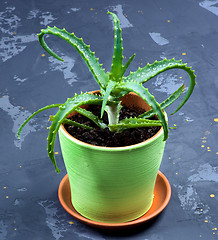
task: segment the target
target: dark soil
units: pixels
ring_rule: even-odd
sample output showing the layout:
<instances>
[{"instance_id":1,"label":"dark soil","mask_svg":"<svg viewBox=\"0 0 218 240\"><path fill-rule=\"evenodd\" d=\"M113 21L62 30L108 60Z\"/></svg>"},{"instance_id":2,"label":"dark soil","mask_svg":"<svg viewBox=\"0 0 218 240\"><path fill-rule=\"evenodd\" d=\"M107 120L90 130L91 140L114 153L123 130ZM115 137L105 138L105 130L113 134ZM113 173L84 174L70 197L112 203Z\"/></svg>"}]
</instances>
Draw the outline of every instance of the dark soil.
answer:
<instances>
[{"instance_id":1,"label":"dark soil","mask_svg":"<svg viewBox=\"0 0 218 240\"><path fill-rule=\"evenodd\" d=\"M72 126L65 124L65 127L68 133L79 140L90 144L98 146L111 147L116 147L127 146L139 143L145 141L153 136L159 131L160 127L149 127L129 129L124 131L120 133L115 132L111 132L108 128L104 129L101 129L95 125L92 121L82 115L78 114L70 118L70 119L86 125L90 126L94 128L93 130L89 130ZM127 107L122 107L120 115L120 120L131 117L135 117L143 113L143 109L130 109ZM100 117L101 106L90 105L87 110L91 111L91 112ZM107 114L104 113L102 120L108 124Z\"/></svg>"}]
</instances>

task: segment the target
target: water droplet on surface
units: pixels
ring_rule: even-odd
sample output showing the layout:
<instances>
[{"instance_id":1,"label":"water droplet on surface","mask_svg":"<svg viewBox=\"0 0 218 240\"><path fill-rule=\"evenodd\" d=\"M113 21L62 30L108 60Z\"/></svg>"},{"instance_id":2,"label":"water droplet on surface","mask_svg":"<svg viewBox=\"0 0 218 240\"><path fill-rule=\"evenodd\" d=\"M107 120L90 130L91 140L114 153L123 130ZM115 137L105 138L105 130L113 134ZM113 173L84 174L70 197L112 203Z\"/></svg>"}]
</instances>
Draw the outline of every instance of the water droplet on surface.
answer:
<instances>
[{"instance_id":1,"label":"water droplet on surface","mask_svg":"<svg viewBox=\"0 0 218 240\"><path fill-rule=\"evenodd\" d=\"M58 108L62 110L66 109L66 106L61 106Z\"/></svg>"}]
</instances>

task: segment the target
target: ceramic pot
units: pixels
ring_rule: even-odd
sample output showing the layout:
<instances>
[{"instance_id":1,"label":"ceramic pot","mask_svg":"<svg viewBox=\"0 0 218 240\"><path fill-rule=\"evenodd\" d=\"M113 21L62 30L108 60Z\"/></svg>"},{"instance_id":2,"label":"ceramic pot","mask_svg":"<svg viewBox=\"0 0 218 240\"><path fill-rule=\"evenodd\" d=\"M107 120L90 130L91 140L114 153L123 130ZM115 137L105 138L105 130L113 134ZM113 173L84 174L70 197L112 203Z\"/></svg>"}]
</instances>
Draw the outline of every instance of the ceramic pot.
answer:
<instances>
[{"instance_id":1,"label":"ceramic pot","mask_svg":"<svg viewBox=\"0 0 218 240\"><path fill-rule=\"evenodd\" d=\"M146 213L152 205L153 197L153 192L157 175L161 162L164 150L165 143L163 140L163 127L151 138L141 143L129 146L121 147L103 147L91 145L78 140L73 137L65 130L64 125L61 125L59 132L60 143L64 160L70 183L71 191L71 200L74 207L80 214L87 218L98 222L115 223L127 222L138 218ZM136 106L149 111L150 108L140 97L131 92L122 99L122 104L126 106L132 107Z\"/></svg>"}]
</instances>

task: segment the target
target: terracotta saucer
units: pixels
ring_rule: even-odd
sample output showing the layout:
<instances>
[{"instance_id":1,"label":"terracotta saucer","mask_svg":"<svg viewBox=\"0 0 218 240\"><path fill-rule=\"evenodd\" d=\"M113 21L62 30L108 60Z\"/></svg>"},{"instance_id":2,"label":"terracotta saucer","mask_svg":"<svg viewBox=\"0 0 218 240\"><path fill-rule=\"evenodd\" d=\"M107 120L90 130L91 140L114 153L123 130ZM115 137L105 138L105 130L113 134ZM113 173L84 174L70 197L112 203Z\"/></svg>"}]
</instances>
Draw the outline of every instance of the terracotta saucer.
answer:
<instances>
[{"instance_id":1,"label":"terracotta saucer","mask_svg":"<svg viewBox=\"0 0 218 240\"><path fill-rule=\"evenodd\" d=\"M90 225L94 227L108 229L121 229L142 224L150 220L162 212L167 205L170 199L171 195L171 188L169 183L167 179L164 175L164 174L159 171L157 177L154 192L154 198L153 203L149 211L138 219L129 222L121 223L103 223L94 221L86 218L79 214L74 208L71 203L71 197L69 181L67 173L60 183L58 192L59 200L64 209L75 218L84 223Z\"/></svg>"}]
</instances>

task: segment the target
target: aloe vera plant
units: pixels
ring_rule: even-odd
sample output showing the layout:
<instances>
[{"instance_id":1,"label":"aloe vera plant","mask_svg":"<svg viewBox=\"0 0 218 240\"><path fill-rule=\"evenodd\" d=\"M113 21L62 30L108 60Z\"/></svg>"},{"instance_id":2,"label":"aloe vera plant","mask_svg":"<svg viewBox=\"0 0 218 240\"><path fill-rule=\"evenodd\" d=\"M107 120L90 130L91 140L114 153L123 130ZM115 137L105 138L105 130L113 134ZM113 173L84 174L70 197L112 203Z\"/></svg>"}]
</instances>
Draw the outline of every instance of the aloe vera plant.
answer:
<instances>
[{"instance_id":1,"label":"aloe vera plant","mask_svg":"<svg viewBox=\"0 0 218 240\"><path fill-rule=\"evenodd\" d=\"M164 115L163 110L180 97L184 90L184 84L180 87L170 96L166 100L159 104L154 97L143 84L159 74L170 69L182 69L188 73L190 78L190 82L188 90L180 104L173 114L179 110L186 102L192 93L196 83L194 71L180 60L170 59L166 59L149 64L142 68L138 68L137 72L132 72L124 78L124 74L135 56L135 54L123 65L123 52L120 22L115 13L107 12L113 16L114 28L114 50L111 71L106 73L95 56L95 53L90 50L90 46L85 44L82 38L76 37L74 33L70 33L64 29L60 29L56 27L49 27L42 29L38 36L40 44L47 52L58 60L63 61L60 57L49 48L45 42L44 35L49 34L57 36L63 39L75 48L85 62L99 86L101 91L101 95L82 93L71 98L68 98L64 104L57 104L49 105L39 110L30 116L20 127L18 133L18 138L20 138L20 134L24 126L28 123L31 118L40 112L52 108L59 108L55 115L50 117L51 124L47 140L48 142L48 154L58 173L60 171L56 164L54 149L54 144L58 130L62 123L66 123L80 127L91 129L91 127L83 125L67 119L67 117L73 110L91 119L98 127L103 128L107 127L112 131L116 131L120 132L130 128L157 126L163 126L164 132L164 142L168 137L168 124ZM119 114L122 107L120 99L129 92L133 92L139 95L142 99L146 101L152 110L146 112L135 118L130 118L119 121ZM86 110L79 107L86 104L101 105L101 117L106 110L108 116L109 124L107 125L99 118ZM153 120L147 119L157 114L158 120Z\"/></svg>"}]
</instances>

